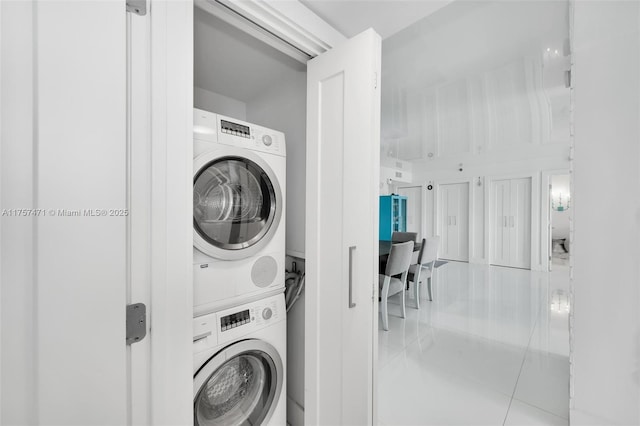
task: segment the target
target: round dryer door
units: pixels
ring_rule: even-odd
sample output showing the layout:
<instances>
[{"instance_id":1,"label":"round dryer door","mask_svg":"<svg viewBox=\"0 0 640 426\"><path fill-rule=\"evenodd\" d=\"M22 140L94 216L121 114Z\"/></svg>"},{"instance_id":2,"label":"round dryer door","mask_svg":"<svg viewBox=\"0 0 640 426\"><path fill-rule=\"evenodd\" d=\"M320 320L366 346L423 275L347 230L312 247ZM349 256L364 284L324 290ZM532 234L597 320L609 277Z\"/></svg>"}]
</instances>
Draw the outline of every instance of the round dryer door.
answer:
<instances>
[{"instance_id":1,"label":"round dryer door","mask_svg":"<svg viewBox=\"0 0 640 426\"><path fill-rule=\"evenodd\" d=\"M241 155L230 155L226 152L220 150L203 154L195 159L193 193L193 210L194 244L199 250L212 257L227 260L244 258L254 255L268 243L278 227L282 211L282 198L279 184L273 172L263 159L250 151L244 150Z\"/></svg>"},{"instance_id":2,"label":"round dryer door","mask_svg":"<svg viewBox=\"0 0 640 426\"><path fill-rule=\"evenodd\" d=\"M274 347L263 341L250 339L233 344L211 358L196 374L194 381L194 424L202 426L223 426L258 425L268 422L273 413L282 389L283 371L282 361Z\"/></svg>"}]
</instances>

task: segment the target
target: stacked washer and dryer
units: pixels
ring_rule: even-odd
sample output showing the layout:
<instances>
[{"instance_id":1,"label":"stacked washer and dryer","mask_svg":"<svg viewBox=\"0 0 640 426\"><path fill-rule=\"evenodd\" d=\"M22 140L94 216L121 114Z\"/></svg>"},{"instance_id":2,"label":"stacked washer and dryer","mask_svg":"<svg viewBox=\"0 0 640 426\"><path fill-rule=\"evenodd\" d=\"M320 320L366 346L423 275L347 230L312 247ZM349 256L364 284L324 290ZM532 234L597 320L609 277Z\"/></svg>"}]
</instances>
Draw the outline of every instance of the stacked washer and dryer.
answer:
<instances>
[{"instance_id":1,"label":"stacked washer and dryer","mask_svg":"<svg viewBox=\"0 0 640 426\"><path fill-rule=\"evenodd\" d=\"M285 212L286 152L284 133L202 110L194 109L194 167L193 190L194 263L194 330L193 341L194 363L194 425L286 425L286 310L283 292L285 285Z\"/></svg>"}]
</instances>

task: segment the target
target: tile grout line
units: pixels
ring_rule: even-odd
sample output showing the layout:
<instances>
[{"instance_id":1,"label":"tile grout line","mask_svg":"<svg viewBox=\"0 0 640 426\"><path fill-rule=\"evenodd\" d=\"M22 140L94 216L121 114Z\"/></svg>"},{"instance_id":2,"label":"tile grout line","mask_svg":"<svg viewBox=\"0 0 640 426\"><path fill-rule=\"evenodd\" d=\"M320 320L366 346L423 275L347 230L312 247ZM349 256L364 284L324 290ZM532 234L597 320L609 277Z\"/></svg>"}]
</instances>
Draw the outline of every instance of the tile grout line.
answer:
<instances>
[{"instance_id":1,"label":"tile grout line","mask_svg":"<svg viewBox=\"0 0 640 426\"><path fill-rule=\"evenodd\" d=\"M523 358L516 382L514 386L510 401L506 411L502 426L505 426L514 397L518 386L519 380L523 370L527 355L530 349L532 339L542 314L542 302L539 307L539 311L535 322L531 332L529 340L525 349Z\"/></svg>"},{"instance_id":2,"label":"tile grout line","mask_svg":"<svg viewBox=\"0 0 640 426\"><path fill-rule=\"evenodd\" d=\"M562 416L543 408L537 406L523 400L515 398L512 398L522 404L526 405L532 408L545 413L552 416L568 421L570 419L567 417Z\"/></svg>"}]
</instances>

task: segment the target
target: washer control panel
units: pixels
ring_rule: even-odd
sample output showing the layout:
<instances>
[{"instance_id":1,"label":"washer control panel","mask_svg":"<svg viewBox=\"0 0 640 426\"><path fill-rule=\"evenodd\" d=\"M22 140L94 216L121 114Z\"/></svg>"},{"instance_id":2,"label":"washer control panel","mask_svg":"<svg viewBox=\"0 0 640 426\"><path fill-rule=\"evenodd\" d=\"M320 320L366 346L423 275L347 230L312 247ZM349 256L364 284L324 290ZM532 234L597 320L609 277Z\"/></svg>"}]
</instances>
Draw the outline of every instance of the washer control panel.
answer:
<instances>
[{"instance_id":1,"label":"washer control panel","mask_svg":"<svg viewBox=\"0 0 640 426\"><path fill-rule=\"evenodd\" d=\"M248 309L239 312L224 316L220 318L220 331L226 331L235 328L248 323L252 320Z\"/></svg>"},{"instance_id":2,"label":"washer control panel","mask_svg":"<svg viewBox=\"0 0 640 426\"><path fill-rule=\"evenodd\" d=\"M220 121L221 132L223 133L241 137L249 139L251 138L251 130L249 126L240 124L225 120Z\"/></svg>"},{"instance_id":3,"label":"washer control panel","mask_svg":"<svg viewBox=\"0 0 640 426\"><path fill-rule=\"evenodd\" d=\"M273 313L272 309L267 307L268 308L264 308L262 312L262 315L265 320L269 320L272 317Z\"/></svg>"},{"instance_id":4,"label":"washer control panel","mask_svg":"<svg viewBox=\"0 0 640 426\"><path fill-rule=\"evenodd\" d=\"M279 294L214 313L199 316L193 319L193 331L194 353L200 352L209 348L229 342L286 319L286 307L283 292Z\"/></svg>"}]
</instances>

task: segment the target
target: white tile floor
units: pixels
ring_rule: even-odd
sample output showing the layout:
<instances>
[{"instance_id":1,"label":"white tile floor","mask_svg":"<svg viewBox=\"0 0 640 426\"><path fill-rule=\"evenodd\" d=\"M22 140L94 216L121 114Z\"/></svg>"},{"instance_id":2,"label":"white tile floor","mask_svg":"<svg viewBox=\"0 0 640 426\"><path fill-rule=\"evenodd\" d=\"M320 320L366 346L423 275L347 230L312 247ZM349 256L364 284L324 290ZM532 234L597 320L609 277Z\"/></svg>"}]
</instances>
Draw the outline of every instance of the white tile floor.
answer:
<instances>
[{"instance_id":1,"label":"white tile floor","mask_svg":"<svg viewBox=\"0 0 640 426\"><path fill-rule=\"evenodd\" d=\"M422 301L420 311L413 308L412 292L407 292L407 319L401 319L399 306L390 305L389 331L379 330L379 362L378 403L379 423L386 426L399 425L568 425L569 344L568 323L568 266L556 264L552 273L533 272L524 270L451 262L438 269L434 282L434 302Z\"/></svg>"}]
</instances>

